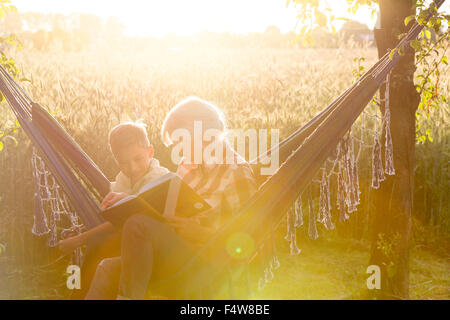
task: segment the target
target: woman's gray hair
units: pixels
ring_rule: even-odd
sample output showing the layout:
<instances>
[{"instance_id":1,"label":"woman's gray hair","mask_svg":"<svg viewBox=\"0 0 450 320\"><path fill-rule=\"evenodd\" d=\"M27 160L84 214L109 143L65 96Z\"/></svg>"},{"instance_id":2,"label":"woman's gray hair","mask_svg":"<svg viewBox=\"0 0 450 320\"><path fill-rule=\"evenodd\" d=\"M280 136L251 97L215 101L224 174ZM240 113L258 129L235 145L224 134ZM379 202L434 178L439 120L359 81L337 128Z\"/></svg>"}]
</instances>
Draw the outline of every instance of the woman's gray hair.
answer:
<instances>
[{"instance_id":1,"label":"woman's gray hair","mask_svg":"<svg viewBox=\"0 0 450 320\"><path fill-rule=\"evenodd\" d=\"M195 121L201 121L203 130L214 129L224 132L226 127L224 118L218 107L211 103L197 97L190 97L181 101L172 108L166 116L162 126L161 133L162 139L165 145L168 146L172 144L171 133L175 130L181 128L192 130Z\"/></svg>"}]
</instances>

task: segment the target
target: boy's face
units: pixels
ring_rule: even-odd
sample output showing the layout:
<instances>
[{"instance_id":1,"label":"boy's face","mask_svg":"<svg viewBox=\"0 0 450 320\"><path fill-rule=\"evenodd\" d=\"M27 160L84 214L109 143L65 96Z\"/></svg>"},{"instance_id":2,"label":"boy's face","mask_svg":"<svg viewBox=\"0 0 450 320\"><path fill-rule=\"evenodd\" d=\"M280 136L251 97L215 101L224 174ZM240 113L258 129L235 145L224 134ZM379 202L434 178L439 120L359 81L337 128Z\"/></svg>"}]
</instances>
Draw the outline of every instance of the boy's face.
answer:
<instances>
[{"instance_id":1,"label":"boy's face","mask_svg":"<svg viewBox=\"0 0 450 320\"><path fill-rule=\"evenodd\" d=\"M128 146L123 148L115 155L117 163L121 171L133 182L135 182L142 178L148 171L150 166L150 160L153 158L154 152L153 146L145 147L140 146L137 144L132 144Z\"/></svg>"}]
</instances>

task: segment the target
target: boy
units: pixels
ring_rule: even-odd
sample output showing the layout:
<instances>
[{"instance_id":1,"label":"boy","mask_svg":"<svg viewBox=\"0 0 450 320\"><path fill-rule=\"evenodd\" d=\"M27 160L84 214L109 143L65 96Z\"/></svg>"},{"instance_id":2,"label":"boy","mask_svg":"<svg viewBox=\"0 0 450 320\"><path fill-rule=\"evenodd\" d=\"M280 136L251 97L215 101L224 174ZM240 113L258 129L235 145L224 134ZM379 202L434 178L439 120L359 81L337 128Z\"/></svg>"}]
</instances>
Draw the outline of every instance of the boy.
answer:
<instances>
[{"instance_id":1,"label":"boy","mask_svg":"<svg viewBox=\"0 0 450 320\"><path fill-rule=\"evenodd\" d=\"M120 171L116 177L116 181L111 183L111 192L104 199L102 203L102 209L105 209L118 201L131 194L137 194L144 185L155 179L167 174L169 170L159 165L159 161L154 158L154 150L149 141L145 127L147 127L141 122L125 122L114 127L109 134L109 142L110 148L116 162L119 167ZM105 256L117 255L121 253L117 251L120 247L120 233L113 227L111 223L107 222L102 225L70 238L59 241L59 248L66 253L70 253L75 249L81 246L88 244L88 248L83 265L82 274L82 286L81 291L75 294L79 299L85 293L97 264Z\"/></svg>"},{"instance_id":2,"label":"boy","mask_svg":"<svg viewBox=\"0 0 450 320\"><path fill-rule=\"evenodd\" d=\"M142 214L133 215L125 223L122 230L121 257L104 260L100 263L86 299L102 299L111 298L107 293L112 289L118 291L117 299L144 299L146 293L149 288L166 297L177 297L179 292L184 292L183 283L174 283L155 288L152 285L159 280L167 280L184 266L196 252L219 228L227 217L234 213L253 195L257 188L250 166L224 140L220 140L218 151L227 154L227 160L214 152L200 163L192 164L193 152L185 151L192 156L183 158L178 167L177 173L213 207L202 213L201 217L186 218L174 217L162 223ZM172 108L164 121L161 133L166 146L178 141L180 130L195 138L195 124L200 122L205 132L210 129L216 131L222 138L225 132L225 123L219 109L208 102L198 98L187 98ZM189 138L189 148L194 151L194 145L200 146L202 153L211 147L211 143L203 139L204 135L202 131L199 142ZM121 273L118 279L110 279L110 284L105 287L104 279L111 270ZM201 219L208 220L208 223L202 223Z\"/></svg>"}]
</instances>

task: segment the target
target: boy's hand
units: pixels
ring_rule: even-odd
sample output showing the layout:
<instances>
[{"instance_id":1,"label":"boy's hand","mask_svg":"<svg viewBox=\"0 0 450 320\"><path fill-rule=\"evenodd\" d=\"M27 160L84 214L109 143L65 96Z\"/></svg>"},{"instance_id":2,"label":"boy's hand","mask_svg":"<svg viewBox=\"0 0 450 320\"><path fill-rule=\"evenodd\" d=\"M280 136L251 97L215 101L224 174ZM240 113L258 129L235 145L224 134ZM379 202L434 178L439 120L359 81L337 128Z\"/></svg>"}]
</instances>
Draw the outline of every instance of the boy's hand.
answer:
<instances>
[{"instance_id":1,"label":"boy's hand","mask_svg":"<svg viewBox=\"0 0 450 320\"><path fill-rule=\"evenodd\" d=\"M104 210L119 201L128 196L130 196L128 194L123 192L119 193L115 192L111 192L107 194L103 200L101 206L102 210Z\"/></svg>"},{"instance_id":2,"label":"boy's hand","mask_svg":"<svg viewBox=\"0 0 450 320\"><path fill-rule=\"evenodd\" d=\"M82 245L78 240L79 240L77 236L76 236L74 237L73 237L62 240L59 241L59 249L65 254L69 254Z\"/></svg>"}]
</instances>

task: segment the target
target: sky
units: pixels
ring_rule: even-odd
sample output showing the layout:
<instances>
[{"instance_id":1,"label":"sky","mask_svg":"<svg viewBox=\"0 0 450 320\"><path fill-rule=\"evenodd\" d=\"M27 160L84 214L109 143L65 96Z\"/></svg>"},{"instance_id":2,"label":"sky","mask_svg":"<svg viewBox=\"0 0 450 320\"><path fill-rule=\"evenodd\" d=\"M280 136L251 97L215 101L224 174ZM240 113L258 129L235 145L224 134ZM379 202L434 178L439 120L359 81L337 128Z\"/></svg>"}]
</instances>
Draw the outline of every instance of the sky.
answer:
<instances>
[{"instance_id":1,"label":"sky","mask_svg":"<svg viewBox=\"0 0 450 320\"><path fill-rule=\"evenodd\" d=\"M124 1L114 0L78 0L74 1L62 0L11 0L20 12L32 11L46 13L90 13L105 18L112 16L118 17L125 27L125 33L134 36L152 36L161 37L168 33L175 33L181 35L188 35L207 30L209 31L234 33L263 32L270 25L277 25L283 33L293 30L296 24L296 10L292 7L286 9L286 0L128 0ZM327 0L328 4L332 7L335 16L349 16L344 5L345 0ZM368 10L361 10L355 20L365 23L372 29L375 22Z\"/></svg>"}]
</instances>

